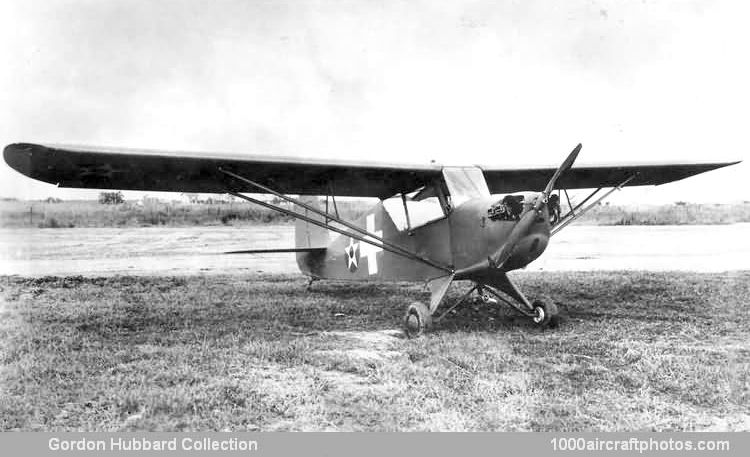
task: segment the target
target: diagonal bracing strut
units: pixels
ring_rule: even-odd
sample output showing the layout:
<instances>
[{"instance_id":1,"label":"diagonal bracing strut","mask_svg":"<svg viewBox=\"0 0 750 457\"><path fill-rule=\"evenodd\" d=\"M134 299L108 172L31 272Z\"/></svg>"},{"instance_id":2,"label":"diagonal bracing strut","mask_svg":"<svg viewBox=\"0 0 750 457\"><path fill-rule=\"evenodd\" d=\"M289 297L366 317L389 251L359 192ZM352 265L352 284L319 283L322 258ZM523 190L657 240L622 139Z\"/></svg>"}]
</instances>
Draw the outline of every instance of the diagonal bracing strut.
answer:
<instances>
[{"instance_id":1,"label":"diagonal bracing strut","mask_svg":"<svg viewBox=\"0 0 750 457\"><path fill-rule=\"evenodd\" d=\"M340 234L374 246L404 257L421 262L441 270L452 273L454 271L448 267L439 264L413 253L393 250L387 246L359 234L347 231L318 220L305 216L294 211L285 209L239 193L229 190L227 192L234 196L259 205L282 213Z\"/></svg>"},{"instance_id":2,"label":"diagonal bracing strut","mask_svg":"<svg viewBox=\"0 0 750 457\"><path fill-rule=\"evenodd\" d=\"M399 251L405 254L415 254L393 243L387 241L382 238L371 233L355 225L340 218L336 209L337 213L335 217L331 214L320 210L297 199L292 198L285 195L268 187L229 171L219 168L219 171L231 177L256 187L261 190L291 203L299 206L307 210L338 223L367 237L375 239L383 245L389 247L391 251Z\"/></svg>"},{"instance_id":3,"label":"diagonal bracing strut","mask_svg":"<svg viewBox=\"0 0 750 457\"><path fill-rule=\"evenodd\" d=\"M613 192L620 189L637 176L637 173L633 174L616 186L612 188L578 213L575 212L580 208L597 193L603 189L601 187L597 189L590 194L580 203L573 208L572 205L569 212L564 216L560 220L552 229L550 236L553 236L565 227L586 213L595 206L602 200L609 196Z\"/></svg>"},{"instance_id":4,"label":"diagonal bracing strut","mask_svg":"<svg viewBox=\"0 0 750 457\"><path fill-rule=\"evenodd\" d=\"M239 193L228 188L228 193L234 196L318 226L372 245L401 256L424 263L438 269L448 272L453 272L451 268L414 253L387 241L363 229L330 214L321 211L296 199L287 196L231 172L218 168L221 172L231 177L252 185L266 192L297 205L310 211L340 224L356 232L347 231L301 214L295 211L286 209Z\"/></svg>"}]
</instances>

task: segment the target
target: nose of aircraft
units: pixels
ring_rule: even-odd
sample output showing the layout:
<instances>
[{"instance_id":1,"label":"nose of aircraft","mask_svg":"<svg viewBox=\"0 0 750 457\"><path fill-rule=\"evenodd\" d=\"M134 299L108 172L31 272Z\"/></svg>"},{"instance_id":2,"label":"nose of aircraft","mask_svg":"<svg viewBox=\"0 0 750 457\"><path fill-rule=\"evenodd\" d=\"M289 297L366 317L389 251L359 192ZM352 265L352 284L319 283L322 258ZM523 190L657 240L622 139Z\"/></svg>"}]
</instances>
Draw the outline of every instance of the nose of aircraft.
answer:
<instances>
[{"instance_id":1,"label":"nose of aircraft","mask_svg":"<svg viewBox=\"0 0 750 457\"><path fill-rule=\"evenodd\" d=\"M495 258L503 258L502 250L513 249L508 253L505 262L498 262L502 269L507 271L524 267L540 256L548 245L551 227L545 194L539 193L532 195L527 195L525 199L522 216L513 231L519 233L514 238L514 233L509 234L508 245L504 246L500 253L496 254Z\"/></svg>"},{"instance_id":2,"label":"nose of aircraft","mask_svg":"<svg viewBox=\"0 0 750 457\"><path fill-rule=\"evenodd\" d=\"M503 267L504 270L512 270L524 267L539 257L545 250L549 241L549 230L545 232L541 230L535 231L532 229L531 233L523 237L517 244L512 254Z\"/></svg>"}]
</instances>

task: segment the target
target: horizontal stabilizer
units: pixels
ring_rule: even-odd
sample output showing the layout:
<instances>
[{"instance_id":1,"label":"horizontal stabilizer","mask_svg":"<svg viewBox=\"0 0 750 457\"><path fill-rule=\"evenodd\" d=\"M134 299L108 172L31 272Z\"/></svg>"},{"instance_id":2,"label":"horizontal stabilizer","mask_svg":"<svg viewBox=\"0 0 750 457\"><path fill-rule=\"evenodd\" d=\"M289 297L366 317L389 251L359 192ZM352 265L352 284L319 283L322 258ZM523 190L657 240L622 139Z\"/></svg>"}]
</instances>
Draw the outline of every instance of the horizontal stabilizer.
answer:
<instances>
[{"instance_id":1,"label":"horizontal stabilizer","mask_svg":"<svg viewBox=\"0 0 750 457\"><path fill-rule=\"evenodd\" d=\"M224 252L224 254L251 254L274 253L285 253L308 252L319 252L327 250L325 247L321 248L304 248L289 248L267 249L244 250Z\"/></svg>"}]
</instances>

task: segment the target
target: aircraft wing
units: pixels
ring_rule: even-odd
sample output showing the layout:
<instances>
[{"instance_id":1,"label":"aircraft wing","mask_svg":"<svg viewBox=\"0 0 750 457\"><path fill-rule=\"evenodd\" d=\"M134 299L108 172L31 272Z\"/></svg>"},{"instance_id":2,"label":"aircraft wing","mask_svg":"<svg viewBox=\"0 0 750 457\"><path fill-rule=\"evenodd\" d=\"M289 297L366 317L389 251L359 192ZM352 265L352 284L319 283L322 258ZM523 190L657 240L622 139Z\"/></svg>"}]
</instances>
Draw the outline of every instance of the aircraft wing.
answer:
<instances>
[{"instance_id":1,"label":"aircraft wing","mask_svg":"<svg viewBox=\"0 0 750 457\"><path fill-rule=\"evenodd\" d=\"M201 153L42 145L26 143L15 143L4 147L4 159L11 167L29 177L63 187L76 188L214 193L226 193L226 177L218 168L232 172L283 193L305 195L327 195L387 198L397 193L416 190L441 175L441 166L427 164L413 165L324 160L282 157L265 157L223 153ZM258 192L258 188L233 181L233 189L240 192Z\"/></svg>"},{"instance_id":2,"label":"aircraft wing","mask_svg":"<svg viewBox=\"0 0 750 457\"><path fill-rule=\"evenodd\" d=\"M227 190L224 184L227 178L219 169L226 170L283 193L305 195L326 195L386 198L400 192L411 192L440 177L442 167L437 164L420 164L416 165L281 157L265 157L223 153L200 153L43 145L27 143L16 143L5 146L4 159L11 167L29 177L63 187L128 190L222 193ZM686 163L586 165L576 165L557 180L557 188L590 188L615 186L634 174L628 185L654 185L667 183L738 162ZM525 190L542 190L558 167L481 167L491 193L508 193ZM233 189L240 192L258 192L250 185L234 182Z\"/></svg>"},{"instance_id":3,"label":"aircraft wing","mask_svg":"<svg viewBox=\"0 0 750 457\"><path fill-rule=\"evenodd\" d=\"M721 162L699 163L683 162L661 163L627 163L600 165L575 165L558 179L555 185L556 189L571 189L613 187L618 185L635 174L633 179L627 182L627 186L659 185L679 180L708 171L735 164L740 162ZM482 167L489 189L492 194L510 193L525 190L539 191L543 190L555 172L557 167L500 168Z\"/></svg>"}]
</instances>

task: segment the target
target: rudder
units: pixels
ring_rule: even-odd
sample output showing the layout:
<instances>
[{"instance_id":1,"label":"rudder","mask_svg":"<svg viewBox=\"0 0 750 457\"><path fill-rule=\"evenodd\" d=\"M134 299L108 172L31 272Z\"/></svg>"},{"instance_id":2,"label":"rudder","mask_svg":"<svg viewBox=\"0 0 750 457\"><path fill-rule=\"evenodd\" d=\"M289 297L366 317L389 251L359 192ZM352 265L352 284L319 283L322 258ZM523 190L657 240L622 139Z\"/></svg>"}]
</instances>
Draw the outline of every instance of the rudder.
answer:
<instances>
[{"instance_id":1,"label":"rudder","mask_svg":"<svg viewBox=\"0 0 750 457\"><path fill-rule=\"evenodd\" d=\"M295 224L295 248L314 249L323 249L327 247L329 243L329 231L323 228L308 222L301 219L296 219ZM300 212L308 218L324 222L324 218L321 216L306 209L302 209ZM316 201L312 199L308 199L305 203L311 206L315 207L319 206Z\"/></svg>"},{"instance_id":2,"label":"rudder","mask_svg":"<svg viewBox=\"0 0 750 457\"><path fill-rule=\"evenodd\" d=\"M295 220L295 248L300 249L314 249L317 251L307 252L297 252L296 257L297 263L300 270L303 274L313 277L321 277L320 271L322 267L325 256L326 249L329 244L329 231L316 225L300 219ZM300 212L310 219L316 220L324 222L324 217L305 209L301 209ZM314 207L319 207L318 202L310 198L303 202Z\"/></svg>"}]
</instances>

